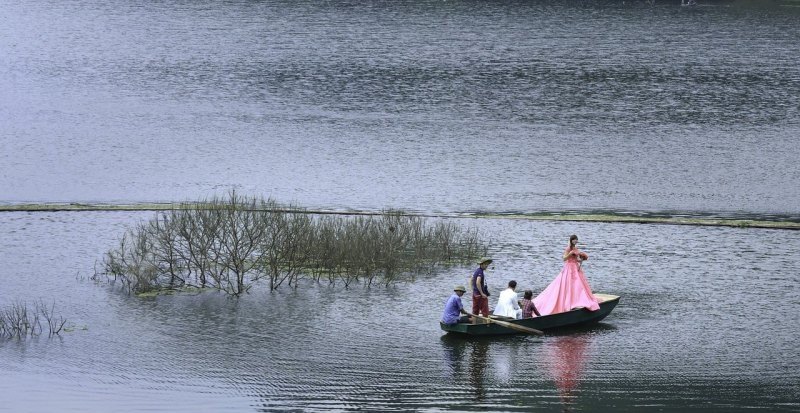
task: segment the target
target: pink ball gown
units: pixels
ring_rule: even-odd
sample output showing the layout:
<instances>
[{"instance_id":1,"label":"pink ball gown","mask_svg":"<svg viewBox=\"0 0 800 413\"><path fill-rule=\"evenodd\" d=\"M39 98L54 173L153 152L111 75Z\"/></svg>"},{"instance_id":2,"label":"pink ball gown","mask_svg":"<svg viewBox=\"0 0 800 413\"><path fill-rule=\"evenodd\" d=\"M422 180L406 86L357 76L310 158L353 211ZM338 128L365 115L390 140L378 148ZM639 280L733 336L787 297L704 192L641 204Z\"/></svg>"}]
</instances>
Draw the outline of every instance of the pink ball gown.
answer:
<instances>
[{"instance_id":1,"label":"pink ball gown","mask_svg":"<svg viewBox=\"0 0 800 413\"><path fill-rule=\"evenodd\" d=\"M567 258L560 273L533 301L542 316L568 311L578 307L584 307L592 311L598 310L599 306L597 301L594 297L578 260L579 250L574 249Z\"/></svg>"}]
</instances>

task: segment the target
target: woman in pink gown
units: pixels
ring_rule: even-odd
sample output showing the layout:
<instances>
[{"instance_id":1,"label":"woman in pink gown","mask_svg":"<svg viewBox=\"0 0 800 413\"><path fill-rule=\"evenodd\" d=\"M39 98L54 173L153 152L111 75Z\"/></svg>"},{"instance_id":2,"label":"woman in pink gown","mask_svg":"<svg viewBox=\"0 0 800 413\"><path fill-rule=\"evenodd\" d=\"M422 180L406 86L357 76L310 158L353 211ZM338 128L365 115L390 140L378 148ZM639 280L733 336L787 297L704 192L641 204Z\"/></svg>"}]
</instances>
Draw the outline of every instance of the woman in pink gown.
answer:
<instances>
[{"instance_id":1,"label":"woman in pink gown","mask_svg":"<svg viewBox=\"0 0 800 413\"><path fill-rule=\"evenodd\" d=\"M588 255L577 248L578 236L572 235L569 241L569 245L565 250L563 255L564 265L560 273L534 300L534 304L542 315L546 315L568 311L578 307L583 307L594 312L599 309L598 301L594 297L581 267L581 262L588 259Z\"/></svg>"}]
</instances>

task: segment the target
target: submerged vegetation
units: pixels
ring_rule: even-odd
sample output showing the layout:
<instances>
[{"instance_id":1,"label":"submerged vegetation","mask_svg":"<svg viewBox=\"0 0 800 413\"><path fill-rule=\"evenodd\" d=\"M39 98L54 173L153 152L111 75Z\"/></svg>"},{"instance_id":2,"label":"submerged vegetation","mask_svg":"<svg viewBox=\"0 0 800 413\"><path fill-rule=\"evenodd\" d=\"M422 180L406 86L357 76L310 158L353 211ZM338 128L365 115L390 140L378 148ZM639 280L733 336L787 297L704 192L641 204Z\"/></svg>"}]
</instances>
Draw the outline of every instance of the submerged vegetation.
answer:
<instances>
[{"instance_id":1,"label":"submerged vegetation","mask_svg":"<svg viewBox=\"0 0 800 413\"><path fill-rule=\"evenodd\" d=\"M127 290L138 294L195 287L217 289L233 295L241 295L261 281L272 291L283 285L296 286L301 279L310 279L317 282L342 283L347 287L355 282L388 284L412 279L421 273L429 273L438 266L461 264L485 254L486 246L479 241L477 230L464 230L450 221L440 219L431 224L424 218L393 211L372 215L323 215L310 213L298 208L283 206L270 199L244 197L232 192L228 197L187 204L159 213L154 219L140 224L123 235L117 247L107 252L96 275L103 275L121 283Z\"/></svg>"},{"instance_id":2,"label":"submerged vegetation","mask_svg":"<svg viewBox=\"0 0 800 413\"><path fill-rule=\"evenodd\" d=\"M47 326L49 336L58 335L64 327L66 321L63 317L55 315L54 304L48 307L43 301L36 301L31 309L27 304L20 302L16 302L4 309L0 309L0 338L8 338L6 339L33 337L41 335L44 330L44 326Z\"/></svg>"}]
</instances>

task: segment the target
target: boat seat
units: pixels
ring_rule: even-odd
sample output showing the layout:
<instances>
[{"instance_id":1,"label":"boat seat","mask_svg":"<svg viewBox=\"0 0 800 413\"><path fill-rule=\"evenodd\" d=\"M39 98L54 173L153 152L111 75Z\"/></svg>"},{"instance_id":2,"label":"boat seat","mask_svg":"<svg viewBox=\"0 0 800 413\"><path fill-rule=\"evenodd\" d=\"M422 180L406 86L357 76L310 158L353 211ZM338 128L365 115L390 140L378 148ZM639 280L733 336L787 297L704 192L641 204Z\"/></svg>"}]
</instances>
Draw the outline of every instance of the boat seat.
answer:
<instances>
[{"instance_id":1,"label":"boat seat","mask_svg":"<svg viewBox=\"0 0 800 413\"><path fill-rule=\"evenodd\" d=\"M516 318L504 316L496 315L490 315L489 317L493 319L495 319L503 321L509 321L516 320Z\"/></svg>"},{"instance_id":2,"label":"boat seat","mask_svg":"<svg viewBox=\"0 0 800 413\"><path fill-rule=\"evenodd\" d=\"M601 303L619 298L619 296L609 294L599 293L593 293L594 297L598 300L598 303Z\"/></svg>"}]
</instances>

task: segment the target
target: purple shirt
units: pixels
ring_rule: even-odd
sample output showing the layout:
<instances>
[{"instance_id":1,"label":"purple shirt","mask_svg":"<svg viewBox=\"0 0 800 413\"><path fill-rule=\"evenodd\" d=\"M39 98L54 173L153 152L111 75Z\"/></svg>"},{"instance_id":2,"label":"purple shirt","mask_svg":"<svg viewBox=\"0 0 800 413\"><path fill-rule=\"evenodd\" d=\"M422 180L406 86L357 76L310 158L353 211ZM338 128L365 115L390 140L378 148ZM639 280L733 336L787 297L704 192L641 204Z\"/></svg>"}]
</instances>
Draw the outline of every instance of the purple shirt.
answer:
<instances>
[{"instance_id":1,"label":"purple shirt","mask_svg":"<svg viewBox=\"0 0 800 413\"><path fill-rule=\"evenodd\" d=\"M478 290L477 283L477 278L481 276L482 288L484 293L488 292L486 285L485 275L483 268L479 267L473 274L472 278L473 292L473 296L481 296L481 292Z\"/></svg>"},{"instance_id":2,"label":"purple shirt","mask_svg":"<svg viewBox=\"0 0 800 413\"><path fill-rule=\"evenodd\" d=\"M446 324L456 324L460 317L460 312L463 308L463 303L462 305L461 298L455 293L452 294L446 303L444 311L442 317L442 322Z\"/></svg>"}]
</instances>

